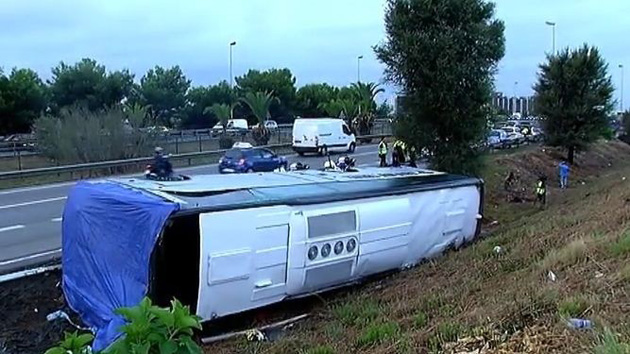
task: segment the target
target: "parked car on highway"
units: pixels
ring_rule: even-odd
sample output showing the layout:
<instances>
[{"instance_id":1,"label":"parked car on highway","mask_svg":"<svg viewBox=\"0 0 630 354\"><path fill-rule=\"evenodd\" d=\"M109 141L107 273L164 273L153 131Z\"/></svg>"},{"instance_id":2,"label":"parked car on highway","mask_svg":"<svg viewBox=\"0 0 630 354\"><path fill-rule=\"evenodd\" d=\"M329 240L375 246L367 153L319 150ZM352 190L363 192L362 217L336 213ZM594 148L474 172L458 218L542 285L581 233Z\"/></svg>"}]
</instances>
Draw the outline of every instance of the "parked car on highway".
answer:
<instances>
[{"instance_id":1,"label":"parked car on highway","mask_svg":"<svg viewBox=\"0 0 630 354\"><path fill-rule=\"evenodd\" d=\"M278 129L278 125L276 121L272 120L266 120L264 123L265 128L269 129L270 130L276 130Z\"/></svg>"},{"instance_id":2,"label":"parked car on highway","mask_svg":"<svg viewBox=\"0 0 630 354\"><path fill-rule=\"evenodd\" d=\"M506 132L502 130L498 129L493 129L488 136L487 141L488 148L489 147L495 149L501 149L507 147L508 140L508 136Z\"/></svg>"},{"instance_id":3,"label":"parked car on highway","mask_svg":"<svg viewBox=\"0 0 630 354\"><path fill-rule=\"evenodd\" d=\"M508 140L510 146L516 146L524 143L525 141L525 135L521 134L519 129L514 127L505 127L500 130L502 130L507 134Z\"/></svg>"},{"instance_id":4,"label":"parked car on highway","mask_svg":"<svg viewBox=\"0 0 630 354\"><path fill-rule=\"evenodd\" d=\"M288 163L286 158L277 155L268 149L253 147L246 145L240 144L227 151L223 157L219 161L219 171L221 174L232 173L270 172L280 168L288 169Z\"/></svg>"}]
</instances>

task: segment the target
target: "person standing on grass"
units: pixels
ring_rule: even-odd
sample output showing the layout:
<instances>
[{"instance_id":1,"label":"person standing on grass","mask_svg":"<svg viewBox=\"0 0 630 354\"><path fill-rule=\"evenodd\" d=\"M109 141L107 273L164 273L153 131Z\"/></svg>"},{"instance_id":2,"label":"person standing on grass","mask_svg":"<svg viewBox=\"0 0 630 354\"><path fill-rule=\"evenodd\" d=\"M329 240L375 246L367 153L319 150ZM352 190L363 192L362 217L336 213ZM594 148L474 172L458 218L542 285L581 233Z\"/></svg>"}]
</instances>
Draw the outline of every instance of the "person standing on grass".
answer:
<instances>
[{"instance_id":1,"label":"person standing on grass","mask_svg":"<svg viewBox=\"0 0 630 354\"><path fill-rule=\"evenodd\" d=\"M546 198L547 194L546 183L546 176L542 175L538 180L536 184L536 190L535 188L536 198L534 204L540 203L540 205L541 209L545 207L546 205Z\"/></svg>"},{"instance_id":2,"label":"person standing on grass","mask_svg":"<svg viewBox=\"0 0 630 354\"><path fill-rule=\"evenodd\" d=\"M570 168L568 164L565 160L562 160L558 166L559 170L560 182L560 188L565 190L568 186L568 180L569 176Z\"/></svg>"}]
</instances>

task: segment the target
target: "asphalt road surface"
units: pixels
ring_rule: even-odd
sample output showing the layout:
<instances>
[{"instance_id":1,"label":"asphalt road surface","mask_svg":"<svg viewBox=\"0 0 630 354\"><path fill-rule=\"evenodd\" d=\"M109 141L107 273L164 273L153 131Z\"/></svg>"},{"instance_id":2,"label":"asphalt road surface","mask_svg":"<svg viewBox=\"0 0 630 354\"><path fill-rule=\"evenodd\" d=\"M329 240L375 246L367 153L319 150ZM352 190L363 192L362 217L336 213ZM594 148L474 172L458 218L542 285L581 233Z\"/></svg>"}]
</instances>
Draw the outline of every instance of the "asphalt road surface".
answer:
<instances>
[{"instance_id":1,"label":"asphalt road surface","mask_svg":"<svg viewBox=\"0 0 630 354\"><path fill-rule=\"evenodd\" d=\"M61 217L67 194L75 182L0 191L0 273L4 273L55 258L60 255L61 239ZM353 156L357 161L357 167L366 166L376 166L378 162L375 145L358 146ZM175 172L189 175L210 174L218 173L217 164L180 169ZM298 157L297 155L287 156L290 163L298 161L308 164L313 168L321 168L326 158L313 156Z\"/></svg>"}]
</instances>

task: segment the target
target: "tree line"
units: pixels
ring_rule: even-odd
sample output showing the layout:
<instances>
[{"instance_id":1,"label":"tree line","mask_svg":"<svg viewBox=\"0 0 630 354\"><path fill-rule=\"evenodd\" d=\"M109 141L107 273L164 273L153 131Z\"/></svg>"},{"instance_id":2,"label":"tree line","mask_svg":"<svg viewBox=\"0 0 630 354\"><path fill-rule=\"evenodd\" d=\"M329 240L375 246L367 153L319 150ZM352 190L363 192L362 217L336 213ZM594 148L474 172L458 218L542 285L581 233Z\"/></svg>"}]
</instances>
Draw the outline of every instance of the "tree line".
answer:
<instances>
[{"instance_id":1,"label":"tree line","mask_svg":"<svg viewBox=\"0 0 630 354\"><path fill-rule=\"evenodd\" d=\"M152 125L190 129L211 127L219 121L214 110L208 108L216 104L233 106L230 116L234 118L246 118L254 125L258 119L250 104L236 104L246 98L269 96L268 108L270 113L266 117L282 123L290 123L296 117L344 116L351 118L367 113L380 116L390 115L392 108L386 103L376 106L375 96L383 90L373 83L357 83L344 87L338 87L323 83L310 84L297 88L295 77L289 69L250 70L243 75L235 78L236 85L232 87L225 81L206 86L194 86L178 65L168 68L157 66L147 71L139 80L128 70L108 71L105 66L92 59L87 58L73 64L61 63L52 69L52 77L45 82L34 70L26 68L15 68L8 72L0 71L0 135L30 132L34 121L43 114L58 116L64 108L78 106L92 112L119 105L146 107Z\"/></svg>"}]
</instances>

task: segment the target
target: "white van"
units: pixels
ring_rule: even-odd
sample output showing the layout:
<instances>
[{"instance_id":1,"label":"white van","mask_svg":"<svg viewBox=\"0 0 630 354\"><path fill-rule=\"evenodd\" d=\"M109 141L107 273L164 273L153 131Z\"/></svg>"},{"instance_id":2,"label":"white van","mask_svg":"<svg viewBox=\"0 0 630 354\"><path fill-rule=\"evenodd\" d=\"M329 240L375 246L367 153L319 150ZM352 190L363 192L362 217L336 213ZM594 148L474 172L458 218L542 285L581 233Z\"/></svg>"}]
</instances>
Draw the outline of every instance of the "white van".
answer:
<instances>
[{"instance_id":1,"label":"white van","mask_svg":"<svg viewBox=\"0 0 630 354\"><path fill-rule=\"evenodd\" d=\"M293 130L293 150L300 155L307 153L317 153L323 155L333 151L344 152L354 152L356 145L356 138L343 119L335 118L299 118L294 121Z\"/></svg>"},{"instance_id":2,"label":"white van","mask_svg":"<svg viewBox=\"0 0 630 354\"><path fill-rule=\"evenodd\" d=\"M248 129L247 119L229 119L227 123L226 131L229 133L247 133ZM222 124L219 121L212 129L213 135L221 134L223 130Z\"/></svg>"}]
</instances>

